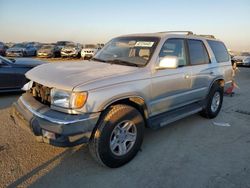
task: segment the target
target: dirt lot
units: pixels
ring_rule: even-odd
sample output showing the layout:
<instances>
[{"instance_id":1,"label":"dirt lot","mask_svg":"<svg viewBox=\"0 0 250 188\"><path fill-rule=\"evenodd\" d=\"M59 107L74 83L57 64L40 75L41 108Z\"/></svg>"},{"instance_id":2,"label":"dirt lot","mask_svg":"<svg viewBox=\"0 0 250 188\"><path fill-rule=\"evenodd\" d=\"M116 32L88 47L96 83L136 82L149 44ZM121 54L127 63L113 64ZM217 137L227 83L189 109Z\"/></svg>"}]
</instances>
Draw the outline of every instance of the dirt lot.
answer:
<instances>
[{"instance_id":1,"label":"dirt lot","mask_svg":"<svg viewBox=\"0 0 250 188\"><path fill-rule=\"evenodd\" d=\"M166 127L156 131L146 130L144 142L142 146L142 150L129 164L117 169L111 169L99 166L91 157L85 144L72 148L58 148L50 146L46 144L37 143L31 135L14 124L9 116L9 113L12 102L17 100L19 93L0 95L0 186L3 187L25 187L29 186L34 187L105 187L109 188L116 187L186 187L202 187L245 188L250 187L250 101L249 93L250 87L250 68L241 68L241 71L237 78L240 89L237 89L234 97L225 97L223 107L221 112L217 118L212 120L204 119L197 114L176 122ZM214 125L213 122L222 123L229 123L231 126L222 126Z\"/></svg>"}]
</instances>

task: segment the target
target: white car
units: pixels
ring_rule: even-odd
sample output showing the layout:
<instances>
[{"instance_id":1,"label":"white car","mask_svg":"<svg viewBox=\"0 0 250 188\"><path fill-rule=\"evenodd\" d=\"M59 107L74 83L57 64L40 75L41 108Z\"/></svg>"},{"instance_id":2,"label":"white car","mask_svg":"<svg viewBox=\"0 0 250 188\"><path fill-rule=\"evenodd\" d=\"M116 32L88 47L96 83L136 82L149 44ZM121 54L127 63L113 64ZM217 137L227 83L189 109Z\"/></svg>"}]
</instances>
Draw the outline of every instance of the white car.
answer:
<instances>
[{"instance_id":1,"label":"white car","mask_svg":"<svg viewBox=\"0 0 250 188\"><path fill-rule=\"evenodd\" d=\"M236 62L237 66L240 66L244 64L245 65L249 65L249 62L248 64L250 56L248 54L244 54L239 56L235 56L231 59L235 62Z\"/></svg>"},{"instance_id":2,"label":"white car","mask_svg":"<svg viewBox=\"0 0 250 188\"><path fill-rule=\"evenodd\" d=\"M88 44L90 45L85 45L83 49L81 51L81 57L85 59L89 59L93 57L98 50L100 50L100 48L96 45L92 44Z\"/></svg>"}]
</instances>

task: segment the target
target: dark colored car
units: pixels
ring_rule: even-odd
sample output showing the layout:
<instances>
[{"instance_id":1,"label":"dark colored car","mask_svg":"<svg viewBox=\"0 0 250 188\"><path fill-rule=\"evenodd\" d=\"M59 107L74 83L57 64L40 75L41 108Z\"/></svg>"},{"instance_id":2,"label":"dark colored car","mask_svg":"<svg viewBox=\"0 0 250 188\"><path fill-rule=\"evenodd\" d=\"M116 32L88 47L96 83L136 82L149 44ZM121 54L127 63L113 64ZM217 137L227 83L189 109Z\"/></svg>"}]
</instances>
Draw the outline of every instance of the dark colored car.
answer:
<instances>
[{"instance_id":1,"label":"dark colored car","mask_svg":"<svg viewBox=\"0 0 250 188\"><path fill-rule=\"evenodd\" d=\"M6 51L8 48L8 46L1 42L0 43L0 54L1 56L5 56L6 52Z\"/></svg>"},{"instance_id":2,"label":"dark colored car","mask_svg":"<svg viewBox=\"0 0 250 188\"><path fill-rule=\"evenodd\" d=\"M16 91L20 90L27 81L26 76L25 78L25 73L34 67L38 65L40 65L44 63L44 62L38 60L28 59L12 59L10 60L1 56L0 57L0 92Z\"/></svg>"},{"instance_id":3,"label":"dark colored car","mask_svg":"<svg viewBox=\"0 0 250 188\"><path fill-rule=\"evenodd\" d=\"M21 57L32 56L36 56L37 50L37 48L33 45L29 43L19 43L17 44L16 44L7 50L6 51L6 56L13 57Z\"/></svg>"},{"instance_id":4,"label":"dark colored car","mask_svg":"<svg viewBox=\"0 0 250 188\"><path fill-rule=\"evenodd\" d=\"M59 57L60 55L60 48L58 46L50 44L51 45L43 45L37 52L37 56L40 57Z\"/></svg>"}]
</instances>

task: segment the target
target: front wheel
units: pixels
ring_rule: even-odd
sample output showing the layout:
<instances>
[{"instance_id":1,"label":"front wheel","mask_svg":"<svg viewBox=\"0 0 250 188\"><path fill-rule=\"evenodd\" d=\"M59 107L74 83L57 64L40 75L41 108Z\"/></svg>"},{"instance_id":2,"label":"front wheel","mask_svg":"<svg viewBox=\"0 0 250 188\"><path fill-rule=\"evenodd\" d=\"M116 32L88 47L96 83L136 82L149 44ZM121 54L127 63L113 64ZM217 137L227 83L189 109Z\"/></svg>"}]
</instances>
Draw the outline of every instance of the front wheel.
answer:
<instances>
[{"instance_id":1,"label":"front wheel","mask_svg":"<svg viewBox=\"0 0 250 188\"><path fill-rule=\"evenodd\" d=\"M204 117L211 119L216 117L220 111L221 107L222 107L223 99L223 94L224 88L222 87L217 83L215 83L211 88L207 98L206 104L204 108L201 112L201 115Z\"/></svg>"},{"instance_id":2,"label":"front wheel","mask_svg":"<svg viewBox=\"0 0 250 188\"><path fill-rule=\"evenodd\" d=\"M119 167L125 164L134 158L141 146L143 140L144 130L144 120L140 112L133 107L126 105L115 105L106 110L100 120L97 126L95 131L94 131L90 140L89 147L91 153L96 160L100 163L109 167L114 168Z\"/></svg>"}]
</instances>

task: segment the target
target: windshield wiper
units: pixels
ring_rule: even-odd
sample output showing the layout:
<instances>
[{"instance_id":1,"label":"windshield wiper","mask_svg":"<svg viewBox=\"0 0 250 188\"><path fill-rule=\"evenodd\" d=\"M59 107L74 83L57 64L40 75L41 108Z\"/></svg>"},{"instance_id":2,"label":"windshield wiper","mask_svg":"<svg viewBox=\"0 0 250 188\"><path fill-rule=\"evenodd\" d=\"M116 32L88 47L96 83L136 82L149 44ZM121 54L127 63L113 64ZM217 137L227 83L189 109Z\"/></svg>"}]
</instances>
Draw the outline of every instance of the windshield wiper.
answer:
<instances>
[{"instance_id":1,"label":"windshield wiper","mask_svg":"<svg viewBox=\"0 0 250 188\"><path fill-rule=\"evenodd\" d=\"M134 66L139 67L139 65L135 63L131 62L118 59L114 59L112 60L108 60L105 62L112 64L117 64L130 66Z\"/></svg>"}]
</instances>

